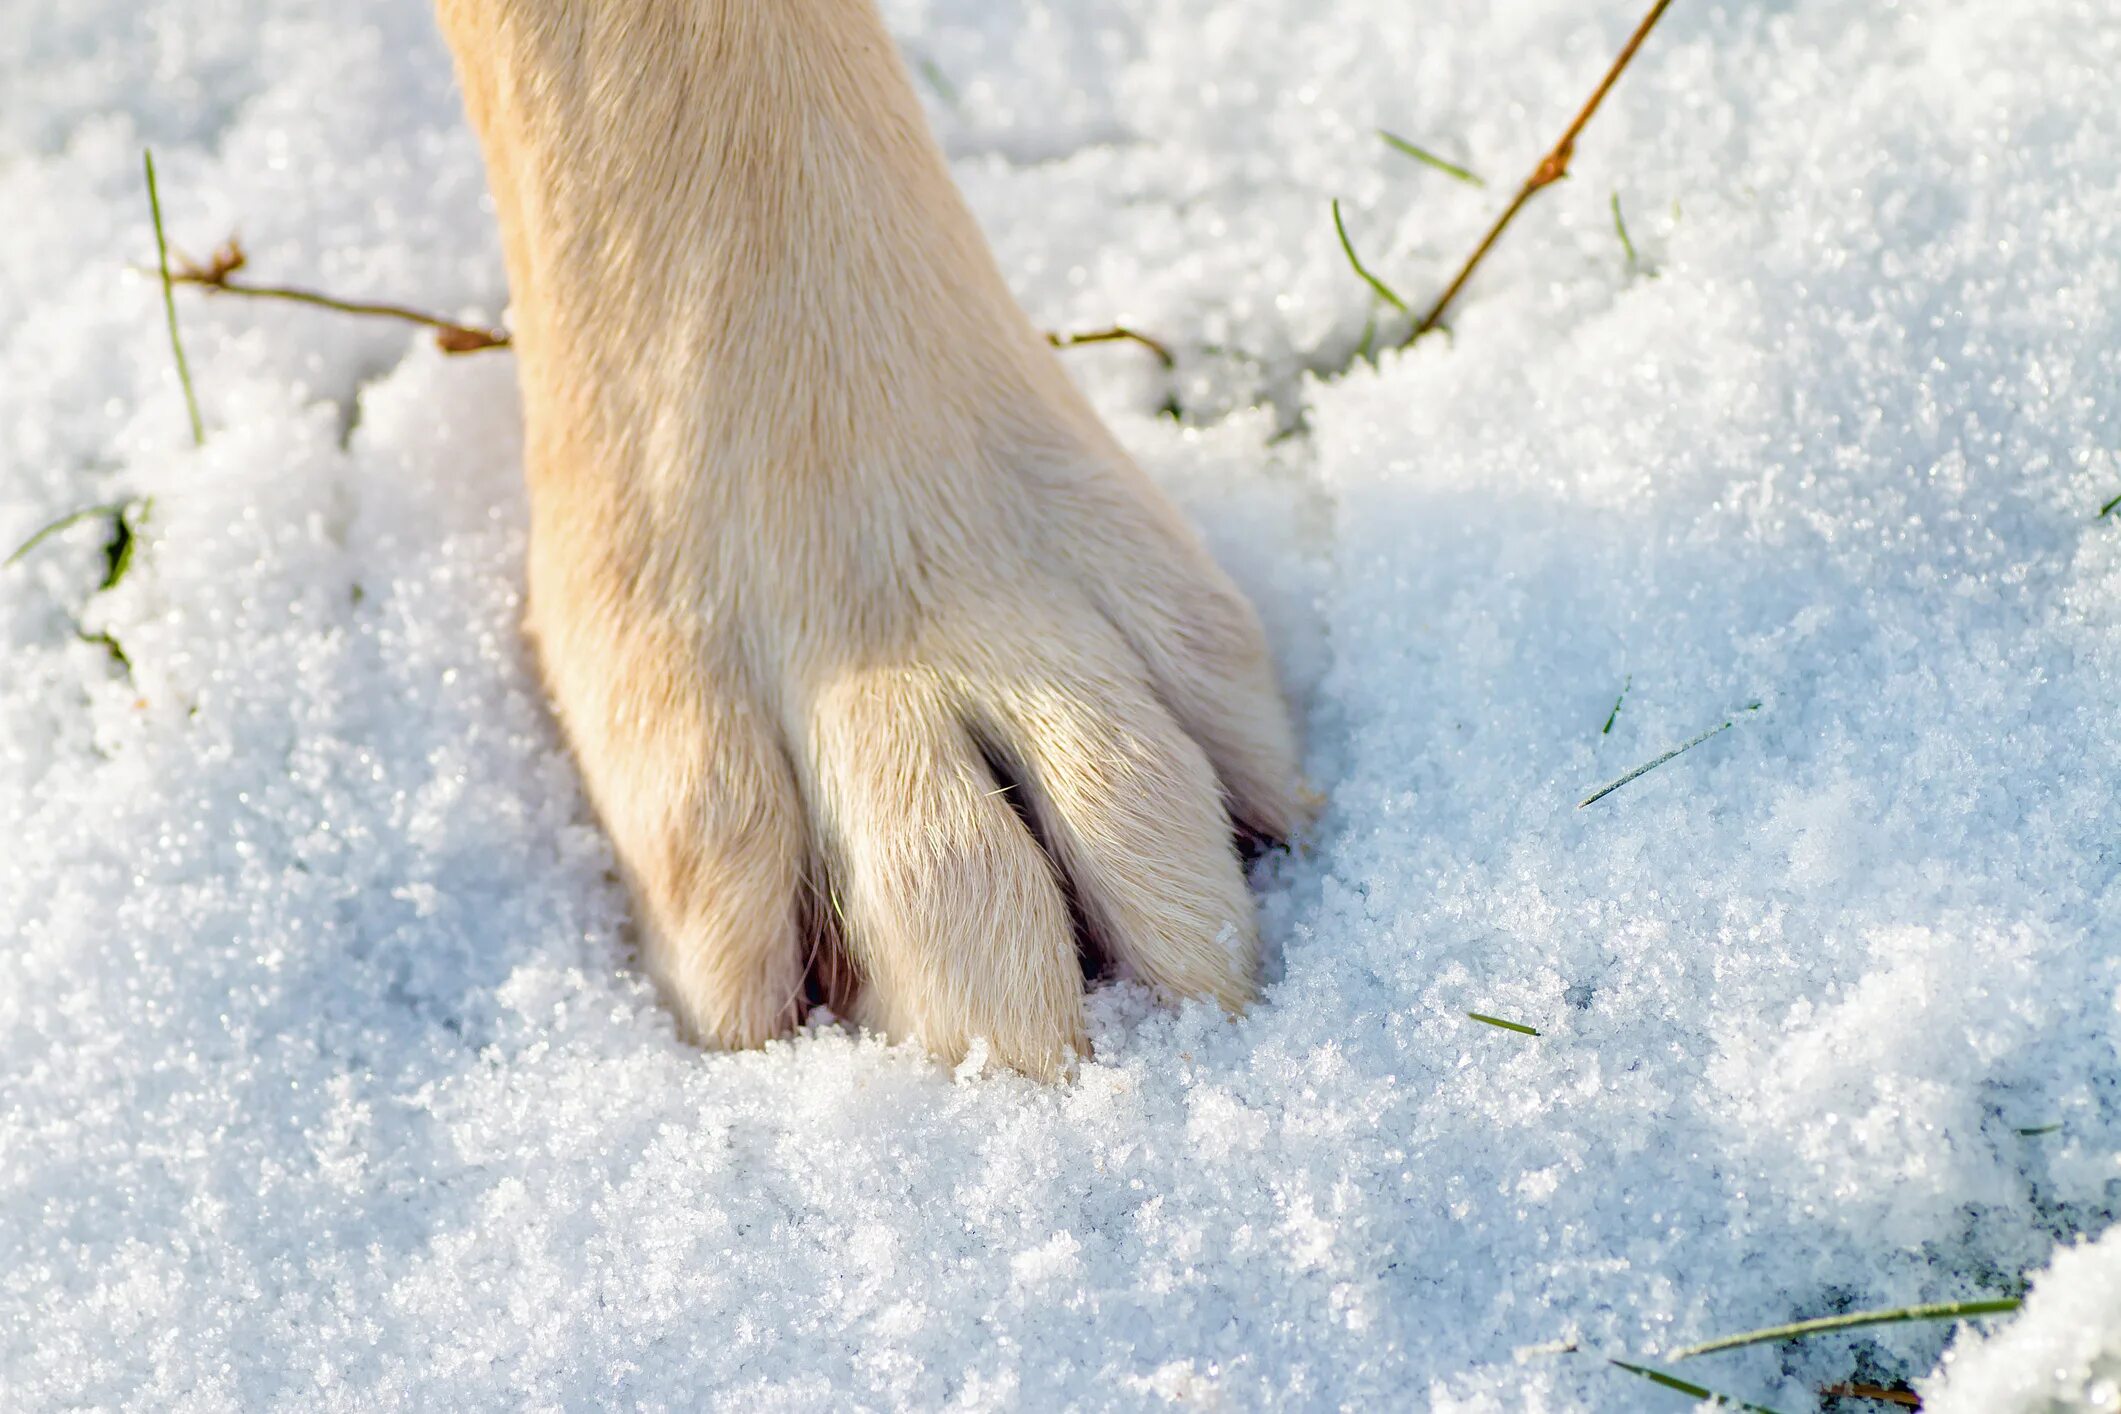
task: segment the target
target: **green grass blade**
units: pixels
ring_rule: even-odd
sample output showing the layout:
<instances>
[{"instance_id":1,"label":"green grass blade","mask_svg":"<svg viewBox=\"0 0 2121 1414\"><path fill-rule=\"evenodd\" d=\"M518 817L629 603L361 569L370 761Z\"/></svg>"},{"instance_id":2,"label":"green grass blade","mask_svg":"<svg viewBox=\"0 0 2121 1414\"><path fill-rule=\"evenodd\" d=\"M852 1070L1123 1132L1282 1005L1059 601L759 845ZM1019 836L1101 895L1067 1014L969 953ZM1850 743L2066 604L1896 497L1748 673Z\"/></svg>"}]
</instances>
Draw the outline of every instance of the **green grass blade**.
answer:
<instances>
[{"instance_id":1,"label":"green grass blade","mask_svg":"<svg viewBox=\"0 0 2121 1414\"><path fill-rule=\"evenodd\" d=\"M1581 809L1593 804L1653 770L1663 765L1733 726L1734 719L1728 719L1597 789L1578 802L1577 808ZM1747 705L1747 711L1757 710L1760 704L1756 702Z\"/></svg>"},{"instance_id":2,"label":"green grass blade","mask_svg":"<svg viewBox=\"0 0 2121 1414\"><path fill-rule=\"evenodd\" d=\"M2117 495L2102 505L2098 513L2098 518L2104 518L2116 509L2116 507L2121 507L2121 495Z\"/></svg>"},{"instance_id":3,"label":"green grass blade","mask_svg":"<svg viewBox=\"0 0 2121 1414\"><path fill-rule=\"evenodd\" d=\"M1366 268L1355 251L1345 226L1338 198L1332 201L1332 217L1341 247L1352 269L1380 297L1403 314L1411 318L1411 313L1403 300L1388 286Z\"/></svg>"},{"instance_id":4,"label":"green grass blade","mask_svg":"<svg viewBox=\"0 0 2121 1414\"><path fill-rule=\"evenodd\" d=\"M1594 791L1578 802L1578 809L1585 808L1628 784L1734 725L1733 721L1727 720L1703 732L1688 741L1637 767Z\"/></svg>"},{"instance_id":5,"label":"green grass blade","mask_svg":"<svg viewBox=\"0 0 2121 1414\"><path fill-rule=\"evenodd\" d=\"M1667 1358L1678 1360L1743 1347L1862 1327L1920 1321L1958 1320L1970 1317L2003 1314L2018 1310L2022 1303L2019 1299L2006 1298L1912 1306L1852 1313L1797 1322L1716 1339L1675 1350Z\"/></svg>"},{"instance_id":6,"label":"green grass blade","mask_svg":"<svg viewBox=\"0 0 2121 1414\"><path fill-rule=\"evenodd\" d=\"M1378 136L1393 149L1459 181L1477 188L1483 188L1487 185L1483 179L1466 168L1450 162L1385 129L1377 129Z\"/></svg>"},{"instance_id":7,"label":"green grass blade","mask_svg":"<svg viewBox=\"0 0 2121 1414\"><path fill-rule=\"evenodd\" d=\"M2055 1122L2039 1126L2024 1128L2019 1128L2015 1131L2019 1136L2032 1137L2043 1136L2061 1131L2064 1127L2063 1122Z\"/></svg>"},{"instance_id":8,"label":"green grass blade","mask_svg":"<svg viewBox=\"0 0 2121 1414\"><path fill-rule=\"evenodd\" d=\"M105 561L105 575L98 587L98 592L109 590L121 582L131 566L136 545L136 535L131 520L131 505L125 505L117 510L110 535L104 547Z\"/></svg>"},{"instance_id":9,"label":"green grass blade","mask_svg":"<svg viewBox=\"0 0 2121 1414\"><path fill-rule=\"evenodd\" d=\"M922 55L916 59L916 69L946 106L955 109L959 107L959 93L940 67L932 58Z\"/></svg>"},{"instance_id":10,"label":"green grass blade","mask_svg":"<svg viewBox=\"0 0 2121 1414\"><path fill-rule=\"evenodd\" d=\"M1499 1028L1522 1034L1536 1037L1542 1034L1537 1028L1482 1013L1469 1011L1465 1014L1472 1019Z\"/></svg>"},{"instance_id":11,"label":"green grass blade","mask_svg":"<svg viewBox=\"0 0 2121 1414\"><path fill-rule=\"evenodd\" d=\"M3 563L10 566L22 559L47 539L75 525L97 516L121 516L129 503L116 502L85 507L58 518L39 529L13 551Z\"/></svg>"},{"instance_id":12,"label":"green grass blade","mask_svg":"<svg viewBox=\"0 0 2121 1414\"><path fill-rule=\"evenodd\" d=\"M1697 1400L1707 1400L1718 1406L1748 1411L1752 1414L1778 1414L1769 1407L1727 1396L1656 1369L1611 1358L1609 1363L1664 1387L1689 1396Z\"/></svg>"},{"instance_id":13,"label":"green grass blade","mask_svg":"<svg viewBox=\"0 0 2121 1414\"><path fill-rule=\"evenodd\" d=\"M1609 735L1613 729L1619 712L1631 687L1632 677L1630 673L1624 680L1624 684L1601 730L1601 735Z\"/></svg>"},{"instance_id":14,"label":"green grass blade","mask_svg":"<svg viewBox=\"0 0 2121 1414\"><path fill-rule=\"evenodd\" d=\"M204 446L205 436L202 419L181 340L169 266L168 250L158 192L155 169L151 150L143 149L144 170L158 253L158 263L170 342L186 403L194 444Z\"/></svg>"},{"instance_id":15,"label":"green grass blade","mask_svg":"<svg viewBox=\"0 0 2121 1414\"><path fill-rule=\"evenodd\" d=\"M75 630L76 636L81 642L102 647L113 662L130 677L132 666L129 657L118 640L107 631L90 632L77 626Z\"/></svg>"},{"instance_id":16,"label":"green grass blade","mask_svg":"<svg viewBox=\"0 0 2121 1414\"><path fill-rule=\"evenodd\" d=\"M1638 264L1638 255L1624 222L1619 195L1616 189L1611 195L1611 211L1615 228L1626 254L1627 264L1632 268Z\"/></svg>"}]
</instances>

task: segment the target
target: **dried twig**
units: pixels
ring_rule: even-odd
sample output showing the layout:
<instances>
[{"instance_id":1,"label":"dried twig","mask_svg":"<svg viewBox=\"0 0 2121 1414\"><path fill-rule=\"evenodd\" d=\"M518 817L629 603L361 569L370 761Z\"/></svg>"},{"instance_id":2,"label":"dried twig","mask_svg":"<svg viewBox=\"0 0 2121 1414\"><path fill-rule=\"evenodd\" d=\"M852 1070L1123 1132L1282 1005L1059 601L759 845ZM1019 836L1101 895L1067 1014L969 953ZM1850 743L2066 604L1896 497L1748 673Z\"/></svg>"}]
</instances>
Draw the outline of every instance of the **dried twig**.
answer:
<instances>
[{"instance_id":1,"label":"dried twig","mask_svg":"<svg viewBox=\"0 0 2121 1414\"><path fill-rule=\"evenodd\" d=\"M231 236L204 265L179 256L176 269L167 276L172 283L195 286L211 293L222 293L295 302L353 315L396 319L436 330L436 342L445 353L458 354L509 347L512 339L508 331L463 324L402 305L387 302L347 299L299 287L262 284L234 278L247 265L247 256L237 238ZM1046 337L1055 348L1114 342L1132 342L1149 350L1166 369L1175 365L1175 356L1166 344L1123 325L1072 333L1049 333Z\"/></svg>"},{"instance_id":2,"label":"dried twig","mask_svg":"<svg viewBox=\"0 0 2121 1414\"><path fill-rule=\"evenodd\" d=\"M1555 146L1546 154L1425 316L1416 324L1401 346L1405 347L1441 324L1444 314L1512 220L1535 194L1566 176L1575 141L1672 1L1656 0Z\"/></svg>"},{"instance_id":3,"label":"dried twig","mask_svg":"<svg viewBox=\"0 0 2121 1414\"><path fill-rule=\"evenodd\" d=\"M1846 1383L1827 1386L1819 1391L1824 1396L1842 1399L1862 1399L1888 1403L1919 1411L1923 1407L1919 1396L1909 1390L1859 1383Z\"/></svg>"},{"instance_id":4,"label":"dried twig","mask_svg":"<svg viewBox=\"0 0 2121 1414\"><path fill-rule=\"evenodd\" d=\"M204 266L180 257L178 270L170 277L174 283L197 286L211 293L227 293L299 303L355 315L391 318L435 329L437 345L445 352L455 354L508 346L511 337L504 331L465 325L401 305L384 302L350 300L296 287L260 284L233 278L247 263L247 257L237 238L230 236Z\"/></svg>"}]
</instances>

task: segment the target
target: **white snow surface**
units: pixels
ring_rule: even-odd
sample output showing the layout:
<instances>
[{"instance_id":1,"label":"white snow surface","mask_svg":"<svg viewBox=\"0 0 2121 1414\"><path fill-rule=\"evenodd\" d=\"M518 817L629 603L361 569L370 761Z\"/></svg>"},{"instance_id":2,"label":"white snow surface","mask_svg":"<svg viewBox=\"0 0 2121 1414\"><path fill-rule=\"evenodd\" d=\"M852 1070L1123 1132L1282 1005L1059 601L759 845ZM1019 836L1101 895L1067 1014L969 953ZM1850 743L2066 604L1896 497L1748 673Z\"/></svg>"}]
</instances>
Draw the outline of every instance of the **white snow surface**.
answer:
<instances>
[{"instance_id":1,"label":"white snow surface","mask_svg":"<svg viewBox=\"0 0 2121 1414\"><path fill-rule=\"evenodd\" d=\"M446 358L406 329L252 301L179 299L209 441L191 447L155 285L139 149L155 146L172 242L195 255L240 229L257 275L499 318L506 292L479 164L425 0L12 0L0 22L0 550L84 504L152 497L130 574L106 593L95 525L56 535L0 577L0 1403L11 1409L1682 1409L1687 1401L1606 1364L1741 1330L1856 1309L2017 1293L2050 1262L2019 1325L1906 1324L1683 1361L1680 1374L1788 1414L1835 1380L1915 1380L1941 1412L2111 1408L2121 1348L2121 1182L2121 523L2121 277L2121 11L2108 0L1682 0L1436 339L1367 367L1352 357L1376 303L1342 261L1327 208L1339 196L1365 260L1416 304L1436 290L1588 90L1640 12L1624 0L898 0L888 6L965 189L1033 316L1061 330L1128 322L1179 348L1175 378L1121 345L1069 352L1070 368L1263 606L1330 805L1307 849L1258 869L1277 980L1240 1023L1110 986L1092 998L1096 1059L1057 1089L821 1028L757 1054L704 1055L682 1046L626 956L624 903L516 636L525 509L510 357ZM1724 720L1732 726L1586 810L1587 790ZM1485 174L1479 191L1388 150L1382 126Z\"/></svg>"},{"instance_id":2,"label":"white snow surface","mask_svg":"<svg viewBox=\"0 0 2121 1414\"><path fill-rule=\"evenodd\" d=\"M1994 1339L1969 1341L1945 1353L1951 1376L1926 1406L1932 1414L1983 1414L1999 1410L2041 1411L2045 1414L2121 1409L2121 1342L2114 1338L2121 1325L2121 1227L2114 1227L2097 1242L2058 1252L2049 1270L2036 1280L2023 1317Z\"/></svg>"}]
</instances>

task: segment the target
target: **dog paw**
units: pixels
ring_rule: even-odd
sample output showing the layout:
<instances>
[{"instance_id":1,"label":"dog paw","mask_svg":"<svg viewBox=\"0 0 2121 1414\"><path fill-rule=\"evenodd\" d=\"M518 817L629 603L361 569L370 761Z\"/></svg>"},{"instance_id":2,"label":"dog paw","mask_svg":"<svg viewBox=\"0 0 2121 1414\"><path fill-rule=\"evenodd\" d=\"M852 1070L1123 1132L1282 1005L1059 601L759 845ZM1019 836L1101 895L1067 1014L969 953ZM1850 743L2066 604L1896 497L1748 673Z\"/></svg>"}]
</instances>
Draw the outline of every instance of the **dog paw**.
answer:
<instances>
[{"instance_id":1,"label":"dog paw","mask_svg":"<svg viewBox=\"0 0 2121 1414\"><path fill-rule=\"evenodd\" d=\"M1021 454L961 472L868 484L869 502L789 493L750 504L747 535L672 547L659 534L617 552L578 520L544 538L546 591L534 596L543 659L587 782L638 901L642 959L690 1034L711 1046L751 1046L794 1025L807 998L954 1062L979 1038L995 1059L1034 1076L1055 1077L1087 1050L1082 1009L1086 964L1237 1012L1257 990L1258 935L1235 836L1286 839L1306 815L1290 729L1256 615L1172 508L1113 449L1088 445L1061 475L1050 457L1031 475ZM611 583L611 563L660 561L666 575Z\"/></svg>"}]
</instances>

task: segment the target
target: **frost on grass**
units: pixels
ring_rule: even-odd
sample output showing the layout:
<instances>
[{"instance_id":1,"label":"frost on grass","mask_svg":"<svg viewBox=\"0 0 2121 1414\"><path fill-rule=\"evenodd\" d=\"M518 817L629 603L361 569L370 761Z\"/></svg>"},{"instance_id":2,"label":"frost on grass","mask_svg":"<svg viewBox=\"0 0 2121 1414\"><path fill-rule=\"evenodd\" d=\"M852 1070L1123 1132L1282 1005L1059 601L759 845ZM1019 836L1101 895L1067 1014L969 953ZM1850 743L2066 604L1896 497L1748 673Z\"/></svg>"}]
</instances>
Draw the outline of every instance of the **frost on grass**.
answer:
<instances>
[{"instance_id":1,"label":"frost on grass","mask_svg":"<svg viewBox=\"0 0 2121 1414\"><path fill-rule=\"evenodd\" d=\"M1479 172L1515 171L1542 149L1636 18L1634 5L1167 0L1044 7L896 0L893 23L949 83L930 110L1019 291L1046 328L1140 327L1181 351L1170 375L1136 348L1075 349L1068 364L1262 604L1332 803L1309 852L1260 866L1275 983L1250 1018L1159 1011L1127 986L1092 997L1096 1058L1062 1091L975 1066L958 1075L826 1025L760 1054L708 1058L683 1048L626 960L623 907L515 635L524 526L512 368L313 311L197 300L181 313L210 443L191 449L142 222L139 149L154 145L171 242L195 256L238 227L260 267L452 312L501 307L499 255L442 53L420 0L88 0L26 12L0 100L0 547L82 506L152 501L127 575L107 590L98 535L54 535L0 583L0 1377L9 1407L1221 1407L1642 1410L1666 1395L1600 1359L1511 1357L1559 1341L1640 1364L1713 1336L1861 1309L2010 1295L2053 1260L2022 1315L1977 1344L1941 1324L1882 1327L1685 1361L1689 1380L1787 1412L1846 1379L1918 1379L1942 1410L2095 1408L2115 1363L2112 1217L2120 1190L2121 529L2096 511L2121 490L2121 27L2094 4L1676 6L1586 136L1565 183L1523 217L1453 315L1453 337L1326 384L1300 370L1347 363L1369 313L1327 217L1334 196L1395 289L1433 292L1493 216L1493 196L1406 161L1373 132L1415 133ZM1757 700L1760 710L1583 812L1581 795ZM1658 280L1630 279L1612 227L1612 190ZM75 627L123 642L129 677Z\"/></svg>"}]
</instances>

